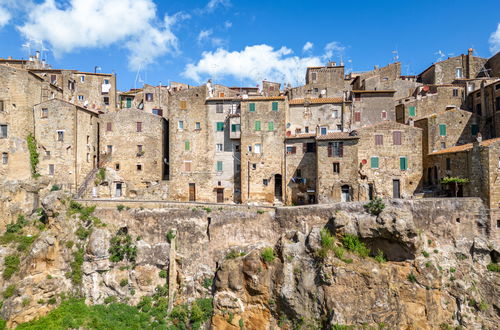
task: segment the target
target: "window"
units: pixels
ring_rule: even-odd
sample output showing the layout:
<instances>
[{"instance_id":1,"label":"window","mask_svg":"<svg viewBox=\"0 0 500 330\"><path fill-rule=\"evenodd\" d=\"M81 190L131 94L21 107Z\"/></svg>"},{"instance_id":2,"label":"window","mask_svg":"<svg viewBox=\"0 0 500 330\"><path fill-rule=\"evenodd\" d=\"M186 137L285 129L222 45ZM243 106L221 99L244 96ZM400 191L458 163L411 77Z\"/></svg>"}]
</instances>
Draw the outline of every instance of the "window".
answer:
<instances>
[{"instance_id":1,"label":"window","mask_svg":"<svg viewBox=\"0 0 500 330\"><path fill-rule=\"evenodd\" d=\"M240 152L240 145L239 144L235 144L234 147L234 151L236 152Z\"/></svg>"},{"instance_id":2,"label":"window","mask_svg":"<svg viewBox=\"0 0 500 330\"><path fill-rule=\"evenodd\" d=\"M84 96L82 95L78 95L78 100L80 101L84 101Z\"/></svg>"},{"instance_id":3,"label":"window","mask_svg":"<svg viewBox=\"0 0 500 330\"><path fill-rule=\"evenodd\" d=\"M499 90L500 88L500 84L496 84L498 85L495 85L495 90Z\"/></svg>"},{"instance_id":4,"label":"window","mask_svg":"<svg viewBox=\"0 0 500 330\"><path fill-rule=\"evenodd\" d=\"M257 164L256 163L252 163L252 169L255 170L256 170Z\"/></svg>"},{"instance_id":5,"label":"window","mask_svg":"<svg viewBox=\"0 0 500 330\"><path fill-rule=\"evenodd\" d=\"M371 157L370 162L371 168L374 169L378 169L379 167L379 158L377 157Z\"/></svg>"},{"instance_id":6,"label":"window","mask_svg":"<svg viewBox=\"0 0 500 330\"><path fill-rule=\"evenodd\" d=\"M120 164L119 163L115 163L115 170L118 171L120 170Z\"/></svg>"},{"instance_id":7,"label":"window","mask_svg":"<svg viewBox=\"0 0 500 330\"><path fill-rule=\"evenodd\" d=\"M500 158L499 156L498 163L498 168L500 168Z\"/></svg>"},{"instance_id":8,"label":"window","mask_svg":"<svg viewBox=\"0 0 500 330\"><path fill-rule=\"evenodd\" d=\"M315 143L313 142L309 142L311 143L304 143L303 145L304 153L308 153L315 152Z\"/></svg>"},{"instance_id":9,"label":"window","mask_svg":"<svg viewBox=\"0 0 500 330\"><path fill-rule=\"evenodd\" d=\"M126 97L126 108L131 108L132 106L132 98L128 97L127 99Z\"/></svg>"},{"instance_id":10,"label":"window","mask_svg":"<svg viewBox=\"0 0 500 330\"><path fill-rule=\"evenodd\" d=\"M103 97L103 102L105 105L109 105L109 97Z\"/></svg>"},{"instance_id":11,"label":"window","mask_svg":"<svg viewBox=\"0 0 500 330\"><path fill-rule=\"evenodd\" d=\"M337 126L337 131L342 131L342 125L341 124L337 124L336 128Z\"/></svg>"},{"instance_id":12,"label":"window","mask_svg":"<svg viewBox=\"0 0 500 330\"><path fill-rule=\"evenodd\" d=\"M46 108L42 108L41 111L41 118L48 118L48 109Z\"/></svg>"},{"instance_id":13,"label":"window","mask_svg":"<svg viewBox=\"0 0 500 330\"><path fill-rule=\"evenodd\" d=\"M146 93L145 97L147 102L149 102L153 101L153 93Z\"/></svg>"},{"instance_id":14,"label":"window","mask_svg":"<svg viewBox=\"0 0 500 330\"><path fill-rule=\"evenodd\" d=\"M55 173L55 166L54 164L50 164L49 163L48 168L49 175L53 176Z\"/></svg>"},{"instance_id":15,"label":"window","mask_svg":"<svg viewBox=\"0 0 500 330\"><path fill-rule=\"evenodd\" d=\"M223 132L224 130L224 122L217 122L216 125L216 130L219 132Z\"/></svg>"},{"instance_id":16,"label":"window","mask_svg":"<svg viewBox=\"0 0 500 330\"><path fill-rule=\"evenodd\" d=\"M286 153L289 154L296 154L296 147L294 146L287 146L286 149Z\"/></svg>"},{"instance_id":17,"label":"window","mask_svg":"<svg viewBox=\"0 0 500 330\"><path fill-rule=\"evenodd\" d=\"M454 88L456 89L453 89L453 97L458 97L458 89Z\"/></svg>"},{"instance_id":18,"label":"window","mask_svg":"<svg viewBox=\"0 0 500 330\"><path fill-rule=\"evenodd\" d=\"M278 102L272 102L272 111L278 111Z\"/></svg>"},{"instance_id":19,"label":"window","mask_svg":"<svg viewBox=\"0 0 500 330\"><path fill-rule=\"evenodd\" d=\"M416 107L414 106L410 106L408 109L409 113L409 117L415 117L416 115Z\"/></svg>"},{"instance_id":20,"label":"window","mask_svg":"<svg viewBox=\"0 0 500 330\"><path fill-rule=\"evenodd\" d=\"M335 109L332 113L332 118L336 119L337 117L338 119L338 111L336 110Z\"/></svg>"},{"instance_id":21,"label":"window","mask_svg":"<svg viewBox=\"0 0 500 330\"><path fill-rule=\"evenodd\" d=\"M110 84L109 79L104 79L103 82L103 84L108 85Z\"/></svg>"},{"instance_id":22,"label":"window","mask_svg":"<svg viewBox=\"0 0 500 330\"><path fill-rule=\"evenodd\" d=\"M498 111L500 110L500 97L497 97L496 100L496 105L495 109ZM2 111L1 106L0 107L0 111ZM500 84L498 85L496 86L500 86Z\"/></svg>"},{"instance_id":23,"label":"window","mask_svg":"<svg viewBox=\"0 0 500 330\"><path fill-rule=\"evenodd\" d=\"M162 109L152 109L152 113L155 115L162 116L163 114L163 113Z\"/></svg>"},{"instance_id":24,"label":"window","mask_svg":"<svg viewBox=\"0 0 500 330\"><path fill-rule=\"evenodd\" d=\"M263 179L263 184L264 186L268 186L269 182L269 180L267 179Z\"/></svg>"},{"instance_id":25,"label":"window","mask_svg":"<svg viewBox=\"0 0 500 330\"><path fill-rule=\"evenodd\" d=\"M182 99L179 103L179 108L182 110L186 110L187 108L187 101L183 100Z\"/></svg>"},{"instance_id":26,"label":"window","mask_svg":"<svg viewBox=\"0 0 500 330\"><path fill-rule=\"evenodd\" d=\"M247 148L248 152L252 152L252 147L250 144Z\"/></svg>"},{"instance_id":27,"label":"window","mask_svg":"<svg viewBox=\"0 0 500 330\"><path fill-rule=\"evenodd\" d=\"M56 75L52 75L51 74L50 79L51 84L55 84L57 80L57 76Z\"/></svg>"},{"instance_id":28,"label":"window","mask_svg":"<svg viewBox=\"0 0 500 330\"><path fill-rule=\"evenodd\" d=\"M478 134L479 130L479 126L476 124L472 124L471 127L471 133L474 137L475 136Z\"/></svg>"},{"instance_id":29,"label":"window","mask_svg":"<svg viewBox=\"0 0 500 330\"><path fill-rule=\"evenodd\" d=\"M86 161L89 162L90 162L90 153L87 153L86 156Z\"/></svg>"},{"instance_id":30,"label":"window","mask_svg":"<svg viewBox=\"0 0 500 330\"><path fill-rule=\"evenodd\" d=\"M184 161L184 171L189 172L191 172L191 166L192 162L190 161Z\"/></svg>"},{"instance_id":31,"label":"window","mask_svg":"<svg viewBox=\"0 0 500 330\"><path fill-rule=\"evenodd\" d=\"M106 125L106 131L112 131L112 124L111 122L107 122Z\"/></svg>"},{"instance_id":32,"label":"window","mask_svg":"<svg viewBox=\"0 0 500 330\"><path fill-rule=\"evenodd\" d=\"M2 154L2 164L7 164L8 162L8 153L4 152Z\"/></svg>"},{"instance_id":33,"label":"window","mask_svg":"<svg viewBox=\"0 0 500 330\"><path fill-rule=\"evenodd\" d=\"M301 133L302 129L301 131L301 128L296 128L295 131L296 136L297 135Z\"/></svg>"},{"instance_id":34,"label":"window","mask_svg":"<svg viewBox=\"0 0 500 330\"><path fill-rule=\"evenodd\" d=\"M0 138L7 138L8 136L8 125L0 125Z\"/></svg>"},{"instance_id":35,"label":"window","mask_svg":"<svg viewBox=\"0 0 500 330\"><path fill-rule=\"evenodd\" d=\"M64 131L57 131L57 141L64 141Z\"/></svg>"},{"instance_id":36,"label":"window","mask_svg":"<svg viewBox=\"0 0 500 330\"><path fill-rule=\"evenodd\" d=\"M327 127L320 127L320 134L322 135L326 135L327 133Z\"/></svg>"},{"instance_id":37,"label":"window","mask_svg":"<svg viewBox=\"0 0 500 330\"><path fill-rule=\"evenodd\" d=\"M111 145L107 145L107 153L110 154L111 154L113 150L113 146Z\"/></svg>"},{"instance_id":38,"label":"window","mask_svg":"<svg viewBox=\"0 0 500 330\"><path fill-rule=\"evenodd\" d=\"M80 81L81 83L85 82L85 76L81 75L83 76L80 76Z\"/></svg>"},{"instance_id":39,"label":"window","mask_svg":"<svg viewBox=\"0 0 500 330\"><path fill-rule=\"evenodd\" d=\"M393 145L401 145L402 143L402 132L400 131L394 131L393 134Z\"/></svg>"},{"instance_id":40,"label":"window","mask_svg":"<svg viewBox=\"0 0 500 330\"><path fill-rule=\"evenodd\" d=\"M142 164L137 164L136 167L137 171L142 171Z\"/></svg>"},{"instance_id":41,"label":"window","mask_svg":"<svg viewBox=\"0 0 500 330\"><path fill-rule=\"evenodd\" d=\"M482 112L481 104L477 104L476 107L476 112L479 116L480 114L481 116Z\"/></svg>"},{"instance_id":42,"label":"window","mask_svg":"<svg viewBox=\"0 0 500 330\"><path fill-rule=\"evenodd\" d=\"M142 122L136 122L136 131L138 132L142 132Z\"/></svg>"},{"instance_id":43,"label":"window","mask_svg":"<svg viewBox=\"0 0 500 330\"><path fill-rule=\"evenodd\" d=\"M196 122L195 125L195 129L197 130L201 130L201 123L200 122Z\"/></svg>"},{"instance_id":44,"label":"window","mask_svg":"<svg viewBox=\"0 0 500 330\"><path fill-rule=\"evenodd\" d=\"M328 157L343 157L343 142L329 142L328 147Z\"/></svg>"},{"instance_id":45,"label":"window","mask_svg":"<svg viewBox=\"0 0 500 330\"><path fill-rule=\"evenodd\" d=\"M232 124L231 127L231 131L234 132L239 132L241 128L240 125L241 124Z\"/></svg>"},{"instance_id":46,"label":"window","mask_svg":"<svg viewBox=\"0 0 500 330\"><path fill-rule=\"evenodd\" d=\"M51 154L51 152L47 150L45 152L45 156L48 158L50 158Z\"/></svg>"},{"instance_id":47,"label":"window","mask_svg":"<svg viewBox=\"0 0 500 330\"><path fill-rule=\"evenodd\" d=\"M336 162L337 163L333 163L333 173L335 173L339 174L340 172L340 163Z\"/></svg>"},{"instance_id":48,"label":"window","mask_svg":"<svg viewBox=\"0 0 500 330\"><path fill-rule=\"evenodd\" d=\"M316 72L312 72L311 74L311 78L313 83L316 82L317 78L317 74Z\"/></svg>"},{"instance_id":49,"label":"window","mask_svg":"<svg viewBox=\"0 0 500 330\"><path fill-rule=\"evenodd\" d=\"M274 131L274 122L270 121L269 123L268 121L268 131Z\"/></svg>"},{"instance_id":50,"label":"window","mask_svg":"<svg viewBox=\"0 0 500 330\"><path fill-rule=\"evenodd\" d=\"M386 111L382 111L381 114L381 118L382 120L386 120L387 118L387 112Z\"/></svg>"},{"instance_id":51,"label":"window","mask_svg":"<svg viewBox=\"0 0 500 330\"><path fill-rule=\"evenodd\" d=\"M451 158L446 158L446 170L449 171L451 170Z\"/></svg>"},{"instance_id":52,"label":"window","mask_svg":"<svg viewBox=\"0 0 500 330\"><path fill-rule=\"evenodd\" d=\"M441 145L441 149L445 149L446 147L446 143L445 142L441 142L440 147Z\"/></svg>"},{"instance_id":53,"label":"window","mask_svg":"<svg viewBox=\"0 0 500 330\"><path fill-rule=\"evenodd\" d=\"M354 96L354 100L357 101L361 101L361 94L359 93L355 93Z\"/></svg>"},{"instance_id":54,"label":"window","mask_svg":"<svg viewBox=\"0 0 500 330\"><path fill-rule=\"evenodd\" d=\"M4 101L2 100L0 100L0 112L3 112L4 110Z\"/></svg>"},{"instance_id":55,"label":"window","mask_svg":"<svg viewBox=\"0 0 500 330\"><path fill-rule=\"evenodd\" d=\"M219 92L219 97L221 98L225 97L225 93L223 92Z\"/></svg>"},{"instance_id":56,"label":"window","mask_svg":"<svg viewBox=\"0 0 500 330\"><path fill-rule=\"evenodd\" d=\"M216 144L216 151L220 152L223 151L223 144Z\"/></svg>"},{"instance_id":57,"label":"window","mask_svg":"<svg viewBox=\"0 0 500 330\"><path fill-rule=\"evenodd\" d=\"M223 170L223 162L221 161L217 161L216 166L217 173L218 172L222 172Z\"/></svg>"},{"instance_id":58,"label":"window","mask_svg":"<svg viewBox=\"0 0 500 330\"><path fill-rule=\"evenodd\" d=\"M216 113L223 113L223 104L221 103L217 103L216 106Z\"/></svg>"},{"instance_id":59,"label":"window","mask_svg":"<svg viewBox=\"0 0 500 330\"><path fill-rule=\"evenodd\" d=\"M179 130L183 130L184 128L184 122L182 121L178 121L178 128Z\"/></svg>"},{"instance_id":60,"label":"window","mask_svg":"<svg viewBox=\"0 0 500 330\"><path fill-rule=\"evenodd\" d=\"M255 103L249 103L249 112L255 112Z\"/></svg>"},{"instance_id":61,"label":"window","mask_svg":"<svg viewBox=\"0 0 500 330\"><path fill-rule=\"evenodd\" d=\"M400 170L404 170L403 171L407 170L408 164L407 157L400 157Z\"/></svg>"},{"instance_id":62,"label":"window","mask_svg":"<svg viewBox=\"0 0 500 330\"><path fill-rule=\"evenodd\" d=\"M305 128L305 133L309 133L309 128L307 125Z\"/></svg>"},{"instance_id":63,"label":"window","mask_svg":"<svg viewBox=\"0 0 500 330\"><path fill-rule=\"evenodd\" d=\"M75 82L70 80L68 80L68 89L70 90L74 90L75 88Z\"/></svg>"},{"instance_id":64,"label":"window","mask_svg":"<svg viewBox=\"0 0 500 330\"><path fill-rule=\"evenodd\" d=\"M137 145L137 153L138 155L142 155L143 153L143 145Z\"/></svg>"},{"instance_id":65,"label":"window","mask_svg":"<svg viewBox=\"0 0 500 330\"><path fill-rule=\"evenodd\" d=\"M255 121L255 131L260 131L261 129L261 122L259 121Z\"/></svg>"},{"instance_id":66,"label":"window","mask_svg":"<svg viewBox=\"0 0 500 330\"><path fill-rule=\"evenodd\" d=\"M382 145L383 145L383 135L378 134L376 135L375 136L375 145L379 146Z\"/></svg>"},{"instance_id":67,"label":"window","mask_svg":"<svg viewBox=\"0 0 500 330\"><path fill-rule=\"evenodd\" d=\"M255 144L254 149L254 153L259 154L261 153L261 144Z\"/></svg>"},{"instance_id":68,"label":"window","mask_svg":"<svg viewBox=\"0 0 500 330\"><path fill-rule=\"evenodd\" d=\"M318 88L314 88L314 92L317 93L319 92L319 89Z\"/></svg>"},{"instance_id":69,"label":"window","mask_svg":"<svg viewBox=\"0 0 500 330\"><path fill-rule=\"evenodd\" d=\"M360 122L361 120L361 112L357 111L354 114L354 121L356 122Z\"/></svg>"},{"instance_id":70,"label":"window","mask_svg":"<svg viewBox=\"0 0 500 330\"><path fill-rule=\"evenodd\" d=\"M446 136L447 132L446 134L446 124L439 124L439 128L440 136Z\"/></svg>"},{"instance_id":71,"label":"window","mask_svg":"<svg viewBox=\"0 0 500 330\"><path fill-rule=\"evenodd\" d=\"M188 151L190 150L190 141L188 140L187 139L184 143L185 150Z\"/></svg>"},{"instance_id":72,"label":"window","mask_svg":"<svg viewBox=\"0 0 500 330\"><path fill-rule=\"evenodd\" d=\"M461 78L463 77L462 72L462 68L459 67L455 69L455 77L457 78Z\"/></svg>"}]
</instances>

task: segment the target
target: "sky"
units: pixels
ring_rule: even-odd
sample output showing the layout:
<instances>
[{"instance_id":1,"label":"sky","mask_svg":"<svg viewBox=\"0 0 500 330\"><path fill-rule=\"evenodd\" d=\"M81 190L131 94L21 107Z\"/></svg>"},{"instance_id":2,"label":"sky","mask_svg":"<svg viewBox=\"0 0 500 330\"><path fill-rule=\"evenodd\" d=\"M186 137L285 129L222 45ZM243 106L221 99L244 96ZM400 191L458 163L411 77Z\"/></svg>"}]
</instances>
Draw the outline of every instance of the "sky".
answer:
<instances>
[{"instance_id":1,"label":"sky","mask_svg":"<svg viewBox=\"0 0 500 330\"><path fill-rule=\"evenodd\" d=\"M305 67L325 64L329 61L345 64L346 72L371 70L375 65L384 66L398 59L402 64L402 74L418 74L434 62L467 52L467 48L474 48L476 56L489 57L500 51L500 0L482 0L471 7L471 1L456 0L425 2L388 0L380 1L298 1L178 0L0 0L0 57L26 58L36 50L41 50L43 57L55 68L93 71L96 66L103 72L117 74L118 88L122 90L141 87L143 83L165 85L172 81L198 85L210 79L214 82L230 86L255 86L265 79L297 86L304 83Z\"/></svg>"}]
</instances>

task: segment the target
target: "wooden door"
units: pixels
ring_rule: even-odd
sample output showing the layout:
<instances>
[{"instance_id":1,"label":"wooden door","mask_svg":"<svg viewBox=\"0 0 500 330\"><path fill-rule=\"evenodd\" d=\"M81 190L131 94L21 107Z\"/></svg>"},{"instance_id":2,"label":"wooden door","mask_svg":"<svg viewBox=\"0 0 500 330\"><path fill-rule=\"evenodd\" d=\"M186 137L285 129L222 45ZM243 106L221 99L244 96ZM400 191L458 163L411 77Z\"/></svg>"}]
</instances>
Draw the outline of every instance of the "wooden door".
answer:
<instances>
[{"instance_id":1,"label":"wooden door","mask_svg":"<svg viewBox=\"0 0 500 330\"><path fill-rule=\"evenodd\" d=\"M196 201L196 192L195 183L189 183L189 201Z\"/></svg>"},{"instance_id":2,"label":"wooden door","mask_svg":"<svg viewBox=\"0 0 500 330\"><path fill-rule=\"evenodd\" d=\"M400 198L400 180L393 180L393 198Z\"/></svg>"},{"instance_id":3,"label":"wooden door","mask_svg":"<svg viewBox=\"0 0 500 330\"><path fill-rule=\"evenodd\" d=\"M217 203L223 203L224 201L224 189L222 188L217 188Z\"/></svg>"}]
</instances>

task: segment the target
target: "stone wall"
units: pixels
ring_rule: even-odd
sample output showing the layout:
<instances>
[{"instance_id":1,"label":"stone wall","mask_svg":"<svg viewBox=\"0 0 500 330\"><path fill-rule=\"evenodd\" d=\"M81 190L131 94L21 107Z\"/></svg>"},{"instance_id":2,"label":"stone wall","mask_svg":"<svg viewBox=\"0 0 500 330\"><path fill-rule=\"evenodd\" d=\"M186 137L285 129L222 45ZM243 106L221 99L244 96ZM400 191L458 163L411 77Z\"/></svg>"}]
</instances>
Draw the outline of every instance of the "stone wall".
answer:
<instances>
[{"instance_id":1,"label":"stone wall","mask_svg":"<svg viewBox=\"0 0 500 330\"><path fill-rule=\"evenodd\" d=\"M285 204L289 205L294 205L315 204L317 200L316 197L317 177L316 162L316 142L313 137L308 139L289 139L285 140L286 156L285 154L286 170L285 176L286 194Z\"/></svg>"},{"instance_id":2,"label":"stone wall","mask_svg":"<svg viewBox=\"0 0 500 330\"><path fill-rule=\"evenodd\" d=\"M352 111L351 117L352 117L351 129L357 129L368 125L372 125L386 120L391 121L396 121L394 98L394 92L367 92L359 93L361 92L353 93L356 95L360 95L360 99L358 101L355 96L353 96ZM356 112L360 113L360 121L356 121ZM382 114L385 113L385 116Z\"/></svg>"}]
</instances>

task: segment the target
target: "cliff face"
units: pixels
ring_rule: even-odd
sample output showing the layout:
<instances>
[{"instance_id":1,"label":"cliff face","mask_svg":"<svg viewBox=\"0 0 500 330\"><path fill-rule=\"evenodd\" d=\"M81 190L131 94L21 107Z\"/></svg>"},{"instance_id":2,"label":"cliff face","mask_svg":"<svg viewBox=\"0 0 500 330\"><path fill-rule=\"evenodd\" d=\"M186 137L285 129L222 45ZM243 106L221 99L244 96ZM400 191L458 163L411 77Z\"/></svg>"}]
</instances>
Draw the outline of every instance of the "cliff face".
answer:
<instances>
[{"instance_id":1,"label":"cliff face","mask_svg":"<svg viewBox=\"0 0 500 330\"><path fill-rule=\"evenodd\" d=\"M0 271L5 275L0 281L4 299L1 315L13 326L43 315L55 307L66 295L84 296L88 304L101 304L113 299L135 305L145 296L151 296L168 285L168 308L199 298L213 298L214 313L210 324L217 329L245 328L249 329L290 328L300 325L317 328L347 325L410 329L432 329L442 327L495 328L499 321L499 275L485 267L498 258L498 242L494 238L494 228L490 228L482 202L477 199L447 199L404 201L386 201L386 209L378 216L369 215L360 203L333 204L326 206L263 209L235 206L208 207L199 205L138 203L99 203L94 209L72 202L63 192L41 192L39 199L42 210L26 217L24 224L10 239L2 238ZM11 272L12 265L4 260L9 256L18 256L18 267ZM20 237L31 237L32 244L20 249ZM29 209L20 207L18 211L28 213ZM364 245L371 251L360 249Z\"/></svg>"}]
</instances>

